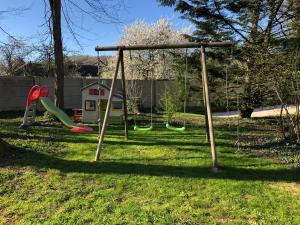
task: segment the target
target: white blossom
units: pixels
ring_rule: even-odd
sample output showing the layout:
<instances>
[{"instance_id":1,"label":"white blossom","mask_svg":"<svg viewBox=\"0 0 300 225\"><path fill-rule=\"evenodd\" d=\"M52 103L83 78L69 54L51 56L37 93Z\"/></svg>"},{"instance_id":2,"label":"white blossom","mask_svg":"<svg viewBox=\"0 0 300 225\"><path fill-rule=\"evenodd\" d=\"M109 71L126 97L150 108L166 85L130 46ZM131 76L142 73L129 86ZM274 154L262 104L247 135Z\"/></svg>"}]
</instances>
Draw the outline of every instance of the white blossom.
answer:
<instances>
[{"instance_id":1,"label":"white blossom","mask_svg":"<svg viewBox=\"0 0 300 225\"><path fill-rule=\"evenodd\" d=\"M129 80L158 79L171 79L175 77L176 72L171 69L171 65L173 62L174 54L184 54L185 50L181 49L174 50L173 48L169 50L157 50L129 51L124 52L125 69L126 79ZM149 45L166 44L187 43L186 35L190 32L188 27L178 30L172 25L170 20L162 18L154 23L149 23L139 20L130 25L125 27L122 35L119 41L118 45ZM115 56L111 61L109 70L114 71L116 60Z\"/></svg>"}]
</instances>

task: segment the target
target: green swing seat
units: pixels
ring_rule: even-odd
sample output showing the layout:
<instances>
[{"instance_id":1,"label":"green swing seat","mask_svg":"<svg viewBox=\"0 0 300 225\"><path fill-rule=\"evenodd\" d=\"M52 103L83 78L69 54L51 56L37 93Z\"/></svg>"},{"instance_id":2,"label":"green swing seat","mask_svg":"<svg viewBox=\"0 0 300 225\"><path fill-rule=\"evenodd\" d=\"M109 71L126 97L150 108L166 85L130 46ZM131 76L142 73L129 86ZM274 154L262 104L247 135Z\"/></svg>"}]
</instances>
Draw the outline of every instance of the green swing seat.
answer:
<instances>
[{"instance_id":1,"label":"green swing seat","mask_svg":"<svg viewBox=\"0 0 300 225\"><path fill-rule=\"evenodd\" d=\"M181 127L176 127L172 126L168 123L166 123L166 128L170 130L175 131L182 132L186 130L186 127L185 126Z\"/></svg>"},{"instance_id":2,"label":"green swing seat","mask_svg":"<svg viewBox=\"0 0 300 225\"><path fill-rule=\"evenodd\" d=\"M134 127L135 132L136 131L151 131L153 128L152 124L150 127L140 127L136 125Z\"/></svg>"}]
</instances>

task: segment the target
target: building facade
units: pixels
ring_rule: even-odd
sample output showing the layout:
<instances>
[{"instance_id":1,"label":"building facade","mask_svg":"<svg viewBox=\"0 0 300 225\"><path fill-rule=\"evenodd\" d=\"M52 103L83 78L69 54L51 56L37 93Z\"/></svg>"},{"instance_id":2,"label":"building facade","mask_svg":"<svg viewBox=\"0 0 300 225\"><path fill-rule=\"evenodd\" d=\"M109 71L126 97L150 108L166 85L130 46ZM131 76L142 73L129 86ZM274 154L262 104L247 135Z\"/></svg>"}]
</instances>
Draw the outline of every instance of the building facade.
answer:
<instances>
[{"instance_id":1,"label":"building facade","mask_svg":"<svg viewBox=\"0 0 300 225\"><path fill-rule=\"evenodd\" d=\"M81 89L82 95L82 122L89 123L95 123L99 120L99 114L102 120L103 119L105 112L108 100L110 89L110 87L102 83L99 91L97 82L85 86ZM123 116L123 97L120 93L114 92L109 116L115 119L121 119ZM99 100L100 102L100 107L99 106Z\"/></svg>"}]
</instances>

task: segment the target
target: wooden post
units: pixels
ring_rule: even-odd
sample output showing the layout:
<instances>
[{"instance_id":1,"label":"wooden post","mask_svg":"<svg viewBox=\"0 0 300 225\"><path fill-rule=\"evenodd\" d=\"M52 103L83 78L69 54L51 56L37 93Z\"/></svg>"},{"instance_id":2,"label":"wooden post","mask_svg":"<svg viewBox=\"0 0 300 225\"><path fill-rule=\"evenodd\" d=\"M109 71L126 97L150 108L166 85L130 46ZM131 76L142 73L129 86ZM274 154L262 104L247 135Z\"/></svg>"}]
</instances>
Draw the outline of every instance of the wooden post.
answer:
<instances>
[{"instance_id":1,"label":"wooden post","mask_svg":"<svg viewBox=\"0 0 300 225\"><path fill-rule=\"evenodd\" d=\"M121 68L122 86L123 102L124 118L124 122L125 136L125 140L128 140L128 118L127 105L126 88L125 74L124 61L124 57L123 50L121 50L120 53L120 60Z\"/></svg>"},{"instance_id":2,"label":"wooden post","mask_svg":"<svg viewBox=\"0 0 300 225\"><path fill-rule=\"evenodd\" d=\"M205 87L203 77L204 77L203 74L203 67L202 70L201 75L202 79L202 83L203 97L203 103L204 109L205 121L206 137L206 143L210 142L209 129L208 119L207 112L207 107L205 95Z\"/></svg>"},{"instance_id":3,"label":"wooden post","mask_svg":"<svg viewBox=\"0 0 300 225\"><path fill-rule=\"evenodd\" d=\"M113 94L115 83L116 80L118 75L121 56L121 49L119 49L118 54L117 62L115 71L113 79L111 84L109 96L105 114L104 117L101 131L99 139L95 157L95 161L99 160L104 138L105 131L109 117L110 112L111 104L113 98Z\"/></svg>"},{"instance_id":4,"label":"wooden post","mask_svg":"<svg viewBox=\"0 0 300 225\"><path fill-rule=\"evenodd\" d=\"M156 108L156 104L157 100L156 101L157 87L156 89L157 85L157 80L153 80L153 97L152 95L153 100L153 104L154 110Z\"/></svg>"},{"instance_id":5,"label":"wooden post","mask_svg":"<svg viewBox=\"0 0 300 225\"><path fill-rule=\"evenodd\" d=\"M95 47L96 52L97 51L116 51L120 49L120 48L125 51L126 50L141 50L160 49L170 49L189 48L200 48L201 46L210 47L226 47L233 46L233 43L229 41L224 41L222 42L192 42L177 44L168 44L148 45L137 45L117 46L99 46Z\"/></svg>"},{"instance_id":6,"label":"wooden post","mask_svg":"<svg viewBox=\"0 0 300 225\"><path fill-rule=\"evenodd\" d=\"M205 53L205 47L203 46L201 46L201 57L202 75L204 83L205 100L206 104L208 121L209 128L209 132L211 149L212 158L213 166L213 170L216 171L217 171L218 167L217 156L215 144L214 130L213 125L212 113L210 103L208 85L208 81L206 64Z\"/></svg>"}]
</instances>

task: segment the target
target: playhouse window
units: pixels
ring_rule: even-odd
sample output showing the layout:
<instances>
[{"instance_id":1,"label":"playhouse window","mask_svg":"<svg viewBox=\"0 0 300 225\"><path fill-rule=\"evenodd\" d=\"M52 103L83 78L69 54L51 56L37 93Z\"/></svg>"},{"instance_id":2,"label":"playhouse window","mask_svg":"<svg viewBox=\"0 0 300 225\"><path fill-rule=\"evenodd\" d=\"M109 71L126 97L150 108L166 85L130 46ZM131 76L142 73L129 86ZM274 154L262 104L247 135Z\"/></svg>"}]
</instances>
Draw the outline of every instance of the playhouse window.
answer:
<instances>
[{"instance_id":1,"label":"playhouse window","mask_svg":"<svg viewBox=\"0 0 300 225\"><path fill-rule=\"evenodd\" d=\"M89 89L89 95L98 95L98 90L96 89Z\"/></svg>"},{"instance_id":2,"label":"playhouse window","mask_svg":"<svg viewBox=\"0 0 300 225\"><path fill-rule=\"evenodd\" d=\"M100 89L100 96L104 96L105 94L105 89Z\"/></svg>"},{"instance_id":3,"label":"playhouse window","mask_svg":"<svg viewBox=\"0 0 300 225\"><path fill-rule=\"evenodd\" d=\"M86 100L85 103L85 111L96 111L96 101L94 100Z\"/></svg>"},{"instance_id":4,"label":"playhouse window","mask_svg":"<svg viewBox=\"0 0 300 225\"><path fill-rule=\"evenodd\" d=\"M99 93L98 89L89 89L89 95L98 95ZM104 96L105 94L105 90L104 89L100 89L100 96Z\"/></svg>"},{"instance_id":5,"label":"playhouse window","mask_svg":"<svg viewBox=\"0 0 300 225\"><path fill-rule=\"evenodd\" d=\"M122 109L123 107L123 102L121 101L116 101L114 102L113 103L113 109L117 110L118 109Z\"/></svg>"}]
</instances>

